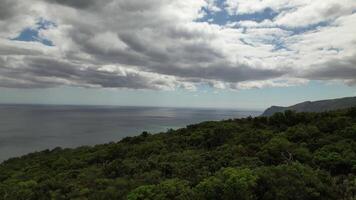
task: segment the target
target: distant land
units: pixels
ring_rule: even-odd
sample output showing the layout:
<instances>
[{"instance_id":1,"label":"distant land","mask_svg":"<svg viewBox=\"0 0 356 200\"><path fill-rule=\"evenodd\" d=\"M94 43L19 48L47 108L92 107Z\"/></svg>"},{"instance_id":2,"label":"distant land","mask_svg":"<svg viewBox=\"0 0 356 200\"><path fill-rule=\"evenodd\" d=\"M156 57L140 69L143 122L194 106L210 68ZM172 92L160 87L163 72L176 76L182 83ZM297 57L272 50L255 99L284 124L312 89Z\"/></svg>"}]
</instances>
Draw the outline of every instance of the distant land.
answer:
<instances>
[{"instance_id":1,"label":"distant land","mask_svg":"<svg viewBox=\"0 0 356 200\"><path fill-rule=\"evenodd\" d=\"M316 101L308 101L293 105L288 107L276 106L272 106L267 109L263 112L262 116L270 116L278 112L282 112L286 110L293 110L297 112L321 112L348 108L356 106L356 97L346 97L344 98L332 99Z\"/></svg>"}]
</instances>

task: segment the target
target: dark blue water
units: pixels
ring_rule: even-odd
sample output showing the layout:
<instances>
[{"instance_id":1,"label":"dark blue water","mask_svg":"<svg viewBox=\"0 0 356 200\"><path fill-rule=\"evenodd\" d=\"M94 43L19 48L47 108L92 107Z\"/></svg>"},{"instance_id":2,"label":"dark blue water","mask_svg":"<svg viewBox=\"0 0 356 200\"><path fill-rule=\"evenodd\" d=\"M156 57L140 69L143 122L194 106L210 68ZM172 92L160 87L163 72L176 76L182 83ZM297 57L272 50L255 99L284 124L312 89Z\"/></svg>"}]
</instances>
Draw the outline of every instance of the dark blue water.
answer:
<instances>
[{"instance_id":1,"label":"dark blue water","mask_svg":"<svg viewBox=\"0 0 356 200\"><path fill-rule=\"evenodd\" d=\"M23 155L31 152L54 148L58 146L63 147L75 147L83 145L93 145L113 141L117 141L124 137L137 135L144 131L148 131L154 133L165 131L170 128L174 129L184 127L187 125L209 120L218 120L258 115L261 112L253 111L243 111L223 109L198 109L139 107L120 107L98 106L61 106L27 105L0 105L0 162L11 157Z\"/></svg>"}]
</instances>

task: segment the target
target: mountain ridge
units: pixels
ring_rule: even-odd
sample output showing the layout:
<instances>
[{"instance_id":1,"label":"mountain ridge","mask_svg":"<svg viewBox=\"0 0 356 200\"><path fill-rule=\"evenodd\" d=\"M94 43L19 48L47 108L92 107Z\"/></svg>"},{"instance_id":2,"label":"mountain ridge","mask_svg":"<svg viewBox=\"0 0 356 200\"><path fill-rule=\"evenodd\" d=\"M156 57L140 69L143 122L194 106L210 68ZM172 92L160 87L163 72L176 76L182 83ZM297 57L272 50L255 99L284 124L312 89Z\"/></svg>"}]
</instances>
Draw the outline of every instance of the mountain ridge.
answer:
<instances>
[{"instance_id":1,"label":"mountain ridge","mask_svg":"<svg viewBox=\"0 0 356 200\"><path fill-rule=\"evenodd\" d=\"M344 97L342 98L330 99L314 101L306 101L290 106L285 107L281 106L272 106L268 108L263 112L262 116L270 116L278 112L283 112L287 110L293 110L297 112L320 112L349 108L355 106L356 106L356 97Z\"/></svg>"}]
</instances>

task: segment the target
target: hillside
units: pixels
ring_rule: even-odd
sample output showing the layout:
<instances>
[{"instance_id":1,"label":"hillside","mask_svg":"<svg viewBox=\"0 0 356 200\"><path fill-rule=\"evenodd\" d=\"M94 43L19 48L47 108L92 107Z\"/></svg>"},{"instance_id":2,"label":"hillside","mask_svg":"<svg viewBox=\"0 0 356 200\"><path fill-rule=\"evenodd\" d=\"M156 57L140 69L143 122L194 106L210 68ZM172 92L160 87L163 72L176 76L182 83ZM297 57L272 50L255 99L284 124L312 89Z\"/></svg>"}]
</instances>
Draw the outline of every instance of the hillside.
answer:
<instances>
[{"instance_id":1,"label":"hillside","mask_svg":"<svg viewBox=\"0 0 356 200\"><path fill-rule=\"evenodd\" d=\"M0 199L12 200L83 199L108 200L112 199L147 200L194 200L198 199L285 200L308 200L355 199L356 187L356 108L320 113L297 113L290 111L276 114L270 117L262 117L238 119L215 122L205 122L177 130L170 130L164 133L152 134L145 132L138 136L125 138L119 142L100 145L92 147L85 146L74 149L64 149L58 148L30 154L22 157L8 160L0 165Z\"/></svg>"},{"instance_id":2,"label":"hillside","mask_svg":"<svg viewBox=\"0 0 356 200\"><path fill-rule=\"evenodd\" d=\"M314 101L315 102L308 101L291 106L287 107L275 106L271 106L270 108L266 109L262 115L263 116L270 116L275 113L278 112L282 112L286 110L293 110L297 112L319 112L335 110L348 108L356 106L356 97L348 97L344 98L326 100Z\"/></svg>"}]
</instances>

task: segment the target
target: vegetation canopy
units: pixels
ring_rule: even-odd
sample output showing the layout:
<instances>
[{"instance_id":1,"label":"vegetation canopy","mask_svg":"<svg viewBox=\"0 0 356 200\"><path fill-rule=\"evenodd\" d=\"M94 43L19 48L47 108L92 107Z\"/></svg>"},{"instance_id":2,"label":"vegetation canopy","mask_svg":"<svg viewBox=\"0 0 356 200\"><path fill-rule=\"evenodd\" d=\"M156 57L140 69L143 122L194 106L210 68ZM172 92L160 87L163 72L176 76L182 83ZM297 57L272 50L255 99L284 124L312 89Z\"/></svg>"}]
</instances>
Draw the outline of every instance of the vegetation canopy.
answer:
<instances>
[{"instance_id":1,"label":"vegetation canopy","mask_svg":"<svg viewBox=\"0 0 356 200\"><path fill-rule=\"evenodd\" d=\"M29 154L20 158L9 159L0 165L0 199L12 200L81 199L99 199L160 200L188 200L192 199L243 200L317 200L340 199L351 200L356 198L356 107L351 109L319 113L297 113L290 111L275 114L270 117L262 117L228 120L217 122L205 122L153 135L144 131L140 136L125 138L118 142L90 147L86 146L73 149L65 149L57 148Z\"/></svg>"}]
</instances>

